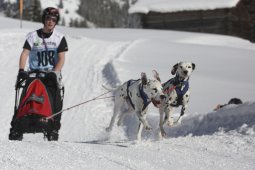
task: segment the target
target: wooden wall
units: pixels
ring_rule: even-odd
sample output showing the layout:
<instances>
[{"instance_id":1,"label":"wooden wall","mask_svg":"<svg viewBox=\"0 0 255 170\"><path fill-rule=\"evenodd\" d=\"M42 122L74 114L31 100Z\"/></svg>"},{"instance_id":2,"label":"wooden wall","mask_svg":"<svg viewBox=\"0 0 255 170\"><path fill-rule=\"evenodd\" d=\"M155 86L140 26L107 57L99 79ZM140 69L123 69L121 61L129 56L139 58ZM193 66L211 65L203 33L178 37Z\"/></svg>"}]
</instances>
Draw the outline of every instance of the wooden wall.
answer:
<instances>
[{"instance_id":1,"label":"wooden wall","mask_svg":"<svg viewBox=\"0 0 255 170\"><path fill-rule=\"evenodd\" d=\"M247 39L255 43L255 0L242 0L233 8L229 8L210 10L185 11L169 13L165 13L151 12L147 14L141 14L142 26L143 28L158 29L165 29L186 31L197 32L214 33L219 34L230 35L239 37Z\"/></svg>"}]
</instances>

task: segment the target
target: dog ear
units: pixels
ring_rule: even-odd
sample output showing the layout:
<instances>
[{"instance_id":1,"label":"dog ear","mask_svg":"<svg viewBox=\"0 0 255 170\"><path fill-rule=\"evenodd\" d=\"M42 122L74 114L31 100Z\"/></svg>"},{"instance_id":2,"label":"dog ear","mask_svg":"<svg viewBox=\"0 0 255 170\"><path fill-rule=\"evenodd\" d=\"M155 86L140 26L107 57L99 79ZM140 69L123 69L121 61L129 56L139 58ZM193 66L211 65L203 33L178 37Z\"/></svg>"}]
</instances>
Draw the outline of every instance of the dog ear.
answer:
<instances>
[{"instance_id":1,"label":"dog ear","mask_svg":"<svg viewBox=\"0 0 255 170\"><path fill-rule=\"evenodd\" d=\"M174 75L175 75L178 67L178 63L176 64L172 67L171 74Z\"/></svg>"},{"instance_id":2,"label":"dog ear","mask_svg":"<svg viewBox=\"0 0 255 170\"><path fill-rule=\"evenodd\" d=\"M142 84L145 85L146 85L148 80L147 79L146 73L143 73L142 71L141 76Z\"/></svg>"},{"instance_id":3,"label":"dog ear","mask_svg":"<svg viewBox=\"0 0 255 170\"><path fill-rule=\"evenodd\" d=\"M160 82L161 82L161 80L159 76L159 73L155 70L152 71L152 72L154 76L154 78Z\"/></svg>"},{"instance_id":4,"label":"dog ear","mask_svg":"<svg viewBox=\"0 0 255 170\"><path fill-rule=\"evenodd\" d=\"M196 65L193 63L192 64L192 69L195 70Z\"/></svg>"}]
</instances>

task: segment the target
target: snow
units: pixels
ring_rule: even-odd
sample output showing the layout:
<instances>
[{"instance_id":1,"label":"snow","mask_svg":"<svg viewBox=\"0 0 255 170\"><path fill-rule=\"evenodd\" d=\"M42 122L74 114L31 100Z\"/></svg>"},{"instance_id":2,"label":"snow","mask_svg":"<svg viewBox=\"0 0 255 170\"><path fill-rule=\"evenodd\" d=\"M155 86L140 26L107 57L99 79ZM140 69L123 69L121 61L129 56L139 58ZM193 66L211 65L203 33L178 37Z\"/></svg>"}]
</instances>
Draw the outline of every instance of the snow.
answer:
<instances>
[{"instance_id":1,"label":"snow","mask_svg":"<svg viewBox=\"0 0 255 170\"><path fill-rule=\"evenodd\" d=\"M0 75L1 79L0 100L1 105L0 112L0 169L27 169L34 169L38 170L47 169L91 169L95 170L104 169L160 170L167 169L209 169L241 169L248 170L255 169L255 111L254 93L255 89L254 68L255 59L254 57L255 45L245 40L239 38L209 34L203 34L183 32L134 29L81 29L67 28L58 26L57 29L65 34L69 47L66 63L63 70L63 80L65 84L65 92L64 109L91 99L105 92L101 85L115 85L130 79L138 79L141 72L147 72L148 78L152 76L151 70L156 69L164 82L171 78L171 67L179 61L193 61L197 66L190 79L191 97L188 109L181 125L173 127L164 127L168 135L164 140L158 140L157 131L159 116L157 109L150 105L148 113L148 120L152 127L153 131L144 131L140 142L135 140L138 121L134 114L127 116L124 121L124 125L119 127L115 126L111 134L106 133L105 129L110 121L113 109L113 103L111 99L96 100L63 113L59 142L49 142L44 140L42 134L25 134L23 141L9 141L8 137L11 119L13 115L14 97L14 86L17 73L19 56L27 33L42 26L41 24L32 23L24 21L23 29L19 29L19 21L0 17ZM225 104L231 97L240 97L245 103L241 105L230 105L218 111L212 111L218 103ZM180 109L175 110L175 116L179 115Z\"/></svg>"},{"instance_id":2,"label":"snow","mask_svg":"<svg viewBox=\"0 0 255 170\"><path fill-rule=\"evenodd\" d=\"M121 0L111 0L111 1L116 3L119 4L120 8L124 7L122 6L125 5L125 1Z\"/></svg>"},{"instance_id":3,"label":"snow","mask_svg":"<svg viewBox=\"0 0 255 170\"><path fill-rule=\"evenodd\" d=\"M145 13L145 14L151 11L156 12L166 13L167 12L174 12L188 10L206 10L210 9L211 10L219 8L228 8L236 6L236 4L241 0L215 0L211 1L207 0L138 0L129 10L130 13Z\"/></svg>"}]
</instances>

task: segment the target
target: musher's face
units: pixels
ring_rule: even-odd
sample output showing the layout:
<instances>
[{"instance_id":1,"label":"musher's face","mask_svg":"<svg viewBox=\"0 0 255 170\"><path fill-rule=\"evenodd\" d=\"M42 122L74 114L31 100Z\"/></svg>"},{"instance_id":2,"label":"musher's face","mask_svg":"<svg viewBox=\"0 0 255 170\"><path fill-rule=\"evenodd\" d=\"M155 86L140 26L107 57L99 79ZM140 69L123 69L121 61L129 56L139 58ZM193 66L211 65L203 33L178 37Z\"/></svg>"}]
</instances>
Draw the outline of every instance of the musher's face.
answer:
<instances>
[{"instance_id":1,"label":"musher's face","mask_svg":"<svg viewBox=\"0 0 255 170\"><path fill-rule=\"evenodd\" d=\"M57 21L57 17L48 15L48 16L45 17L45 22L44 27L45 31L50 32L52 32L55 26Z\"/></svg>"}]
</instances>

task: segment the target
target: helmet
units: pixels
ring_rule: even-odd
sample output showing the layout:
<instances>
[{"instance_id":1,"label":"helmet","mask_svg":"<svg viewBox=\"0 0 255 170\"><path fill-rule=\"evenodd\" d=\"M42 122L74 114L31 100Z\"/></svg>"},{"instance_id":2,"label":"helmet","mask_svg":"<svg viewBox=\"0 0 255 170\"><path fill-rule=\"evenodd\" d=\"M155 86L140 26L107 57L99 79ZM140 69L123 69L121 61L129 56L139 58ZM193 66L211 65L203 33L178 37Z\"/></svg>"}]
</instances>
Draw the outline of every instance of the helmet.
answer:
<instances>
[{"instance_id":1,"label":"helmet","mask_svg":"<svg viewBox=\"0 0 255 170\"><path fill-rule=\"evenodd\" d=\"M47 15L56 17L57 19L56 23L57 25L60 18L59 10L53 7L49 7L43 10L42 21L43 25L45 23L45 19Z\"/></svg>"}]
</instances>

